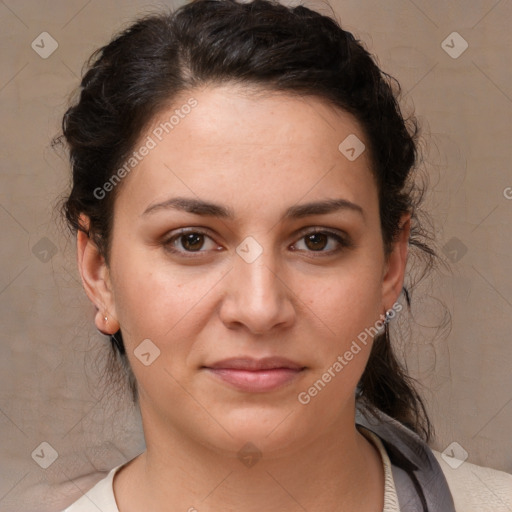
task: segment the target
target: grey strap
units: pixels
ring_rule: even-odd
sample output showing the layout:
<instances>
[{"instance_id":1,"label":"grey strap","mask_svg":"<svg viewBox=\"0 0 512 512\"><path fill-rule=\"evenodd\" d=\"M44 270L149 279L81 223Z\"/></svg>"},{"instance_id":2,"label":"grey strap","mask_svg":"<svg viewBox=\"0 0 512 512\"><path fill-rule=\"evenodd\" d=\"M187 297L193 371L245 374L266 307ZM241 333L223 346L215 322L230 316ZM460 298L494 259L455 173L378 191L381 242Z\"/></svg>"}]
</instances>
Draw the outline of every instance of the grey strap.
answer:
<instances>
[{"instance_id":1,"label":"grey strap","mask_svg":"<svg viewBox=\"0 0 512 512\"><path fill-rule=\"evenodd\" d=\"M429 447L419 436L391 417L380 411L377 418L373 417L367 410L363 403L358 402L356 412L356 423L368 429L380 438L387 452L392 465L392 471L401 512L456 512L452 495L440 465Z\"/></svg>"}]
</instances>

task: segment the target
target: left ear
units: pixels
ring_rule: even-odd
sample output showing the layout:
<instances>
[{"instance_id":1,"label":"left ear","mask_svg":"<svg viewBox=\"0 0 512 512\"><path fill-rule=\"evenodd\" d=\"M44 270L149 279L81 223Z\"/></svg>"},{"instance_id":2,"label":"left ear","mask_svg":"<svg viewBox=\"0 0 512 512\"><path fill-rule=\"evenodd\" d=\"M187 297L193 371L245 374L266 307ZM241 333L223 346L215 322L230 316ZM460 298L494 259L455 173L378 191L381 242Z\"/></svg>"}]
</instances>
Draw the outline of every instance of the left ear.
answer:
<instances>
[{"instance_id":1,"label":"left ear","mask_svg":"<svg viewBox=\"0 0 512 512\"><path fill-rule=\"evenodd\" d=\"M387 310L391 308L396 302L402 290L403 286L406 265L407 263L409 239L410 235L411 215L408 213L403 215L400 220L400 230L398 236L393 244L391 252L387 256L382 285L382 301Z\"/></svg>"}]
</instances>

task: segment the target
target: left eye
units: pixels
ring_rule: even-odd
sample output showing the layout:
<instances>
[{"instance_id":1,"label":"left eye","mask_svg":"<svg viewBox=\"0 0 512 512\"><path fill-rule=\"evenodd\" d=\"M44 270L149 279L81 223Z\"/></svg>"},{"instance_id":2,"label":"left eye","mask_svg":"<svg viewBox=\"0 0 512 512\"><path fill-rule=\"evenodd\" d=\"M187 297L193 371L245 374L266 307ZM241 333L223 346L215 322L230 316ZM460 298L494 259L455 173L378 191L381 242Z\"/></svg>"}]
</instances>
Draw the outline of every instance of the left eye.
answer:
<instances>
[{"instance_id":1,"label":"left eye","mask_svg":"<svg viewBox=\"0 0 512 512\"><path fill-rule=\"evenodd\" d=\"M330 253L338 251L340 248L348 245L344 238L340 235L336 233L325 231L313 231L301 237L300 242L304 241L304 244L310 252L323 252ZM324 250L329 244L329 240L335 240L335 247L326 251Z\"/></svg>"}]
</instances>

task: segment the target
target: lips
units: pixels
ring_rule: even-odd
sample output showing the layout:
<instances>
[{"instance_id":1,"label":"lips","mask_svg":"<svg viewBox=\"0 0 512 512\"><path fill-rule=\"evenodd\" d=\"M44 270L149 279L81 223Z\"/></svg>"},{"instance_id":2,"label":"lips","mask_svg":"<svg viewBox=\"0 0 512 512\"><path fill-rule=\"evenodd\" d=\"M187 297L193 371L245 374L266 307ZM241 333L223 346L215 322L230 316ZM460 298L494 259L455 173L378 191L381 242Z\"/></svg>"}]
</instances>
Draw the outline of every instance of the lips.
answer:
<instances>
[{"instance_id":1,"label":"lips","mask_svg":"<svg viewBox=\"0 0 512 512\"><path fill-rule=\"evenodd\" d=\"M220 361L203 367L207 372L215 378L219 379L240 391L255 393L256 392L268 392L281 388L287 384L289 384L299 376L305 368L297 363L285 358L277 357L262 358L264 359L242 358L233 358Z\"/></svg>"},{"instance_id":2,"label":"lips","mask_svg":"<svg viewBox=\"0 0 512 512\"><path fill-rule=\"evenodd\" d=\"M293 370L300 370L304 367L288 359L280 357L267 357L262 359L246 358L233 358L227 359L205 366L206 368L217 369L227 369L253 371L277 369L278 368L285 368Z\"/></svg>"}]
</instances>

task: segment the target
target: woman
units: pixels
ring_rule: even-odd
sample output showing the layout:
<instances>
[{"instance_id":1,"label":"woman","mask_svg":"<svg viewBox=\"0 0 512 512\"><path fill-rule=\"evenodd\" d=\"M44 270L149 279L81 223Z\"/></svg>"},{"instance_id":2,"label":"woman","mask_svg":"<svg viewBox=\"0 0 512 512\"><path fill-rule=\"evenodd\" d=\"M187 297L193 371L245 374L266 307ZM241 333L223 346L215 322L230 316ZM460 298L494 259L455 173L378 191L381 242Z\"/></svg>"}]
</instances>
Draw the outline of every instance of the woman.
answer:
<instances>
[{"instance_id":1,"label":"woman","mask_svg":"<svg viewBox=\"0 0 512 512\"><path fill-rule=\"evenodd\" d=\"M409 248L433 258L417 220L418 192L413 183L417 155L415 122L404 120L397 102L398 90L359 43L332 19L303 7L290 8L266 1L196 0L173 12L142 18L93 56L77 102L63 116L63 137L69 147L74 187L63 205L66 218L77 235L78 263L85 291L97 310L95 323L129 371L133 396L141 411L147 451L115 469L66 511L215 511L222 510L443 511L465 510L464 481L427 446L433 432L422 402L392 352L388 327L410 297L403 284ZM508 475L495 475L510 487Z\"/></svg>"}]
</instances>

